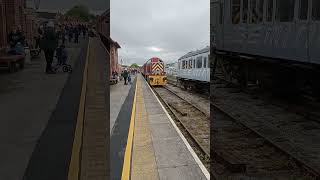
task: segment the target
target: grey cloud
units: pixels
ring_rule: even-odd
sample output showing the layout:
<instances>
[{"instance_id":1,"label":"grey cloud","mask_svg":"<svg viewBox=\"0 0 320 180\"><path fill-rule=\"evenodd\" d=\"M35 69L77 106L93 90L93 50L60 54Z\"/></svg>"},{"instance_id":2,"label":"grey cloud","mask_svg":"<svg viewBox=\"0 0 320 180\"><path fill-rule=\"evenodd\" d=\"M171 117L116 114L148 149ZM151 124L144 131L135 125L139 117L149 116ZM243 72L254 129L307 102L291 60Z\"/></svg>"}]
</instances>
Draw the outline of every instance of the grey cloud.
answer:
<instances>
[{"instance_id":1,"label":"grey cloud","mask_svg":"<svg viewBox=\"0 0 320 180\"><path fill-rule=\"evenodd\" d=\"M111 35L114 40L119 42L122 47L119 51L119 55L121 59L124 59L124 62L129 64L136 62L139 64L143 64L149 57L157 56L166 61L174 61L189 51L202 48L209 45L209 23L210 9L209 0L202 0L198 1L190 0L157 0L111 0ZM153 52L147 49L153 46L164 50L160 52Z\"/></svg>"}]
</instances>

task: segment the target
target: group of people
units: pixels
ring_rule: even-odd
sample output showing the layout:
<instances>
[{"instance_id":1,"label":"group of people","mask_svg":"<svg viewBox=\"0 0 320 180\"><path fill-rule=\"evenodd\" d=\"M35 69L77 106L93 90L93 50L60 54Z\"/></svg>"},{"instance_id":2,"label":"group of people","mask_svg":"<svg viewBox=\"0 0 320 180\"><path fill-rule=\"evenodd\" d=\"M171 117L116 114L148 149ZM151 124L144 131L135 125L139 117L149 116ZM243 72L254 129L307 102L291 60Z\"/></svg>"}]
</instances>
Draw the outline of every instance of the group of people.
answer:
<instances>
[{"instance_id":1,"label":"group of people","mask_svg":"<svg viewBox=\"0 0 320 180\"><path fill-rule=\"evenodd\" d=\"M79 43L79 35L80 37L82 33L83 38L85 38L88 31L88 30L87 26L79 24L79 25L74 26L70 25L64 25L60 32L62 37L63 37L63 43L66 39L65 38L67 35L68 37L69 42L72 42L73 37L74 39L74 43Z\"/></svg>"},{"instance_id":2,"label":"group of people","mask_svg":"<svg viewBox=\"0 0 320 180\"><path fill-rule=\"evenodd\" d=\"M44 51L46 62L46 73L50 74L54 74L56 73L54 69L52 68L52 64L54 56L55 51L56 52L56 56L58 60L58 61L57 65L61 65L66 63L68 57L66 48L65 47L65 42L68 36L69 42L72 42L73 37L74 39L74 43L78 43L79 41L79 36L81 32L83 34L83 38L86 38L86 36L88 29L85 25L74 25L76 26L63 24L64 25L56 25L52 22L48 22L45 26L40 26L38 30L38 35L34 38L36 39L36 43L35 48L39 48Z\"/></svg>"},{"instance_id":3,"label":"group of people","mask_svg":"<svg viewBox=\"0 0 320 180\"><path fill-rule=\"evenodd\" d=\"M113 70L112 75L114 79L118 79L118 77L121 82L123 78L124 80L124 85L132 84L132 81L131 76L132 72L131 72L126 69L125 70L121 72L120 77L118 76L118 72L114 71Z\"/></svg>"},{"instance_id":4,"label":"group of people","mask_svg":"<svg viewBox=\"0 0 320 180\"><path fill-rule=\"evenodd\" d=\"M24 48L28 46L32 49L39 49L40 52L44 51L46 62L46 73L51 74L56 73L52 66L53 59L55 53L58 60L57 65L65 64L67 59L67 52L65 46L65 42L68 37L70 44L73 40L74 43L79 43L79 37L82 35L84 39L88 33L89 28L85 25L81 24L74 25L70 24L64 24L56 25L52 22L48 22L47 24L41 25L38 29L37 35L34 37L35 45L29 44L27 42L20 26L14 27L12 31L8 34L8 38L9 49L7 53L10 55L25 55L25 50Z\"/></svg>"}]
</instances>

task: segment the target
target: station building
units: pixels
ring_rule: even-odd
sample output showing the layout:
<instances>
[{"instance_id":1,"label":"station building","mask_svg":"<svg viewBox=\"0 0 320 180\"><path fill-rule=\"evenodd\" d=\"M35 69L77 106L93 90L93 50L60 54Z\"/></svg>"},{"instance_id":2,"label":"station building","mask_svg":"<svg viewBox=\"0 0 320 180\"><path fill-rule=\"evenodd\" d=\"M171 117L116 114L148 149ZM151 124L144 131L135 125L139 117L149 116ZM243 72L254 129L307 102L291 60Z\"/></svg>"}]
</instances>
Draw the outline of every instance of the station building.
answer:
<instances>
[{"instance_id":1,"label":"station building","mask_svg":"<svg viewBox=\"0 0 320 180\"><path fill-rule=\"evenodd\" d=\"M36 30L38 26L38 20L35 11L34 6L32 1L28 0L0 0L0 47L1 53L8 46L7 39L8 34L14 29L17 27L20 27L26 38L27 42L33 44L33 38L35 34L33 34L37 32Z\"/></svg>"}]
</instances>

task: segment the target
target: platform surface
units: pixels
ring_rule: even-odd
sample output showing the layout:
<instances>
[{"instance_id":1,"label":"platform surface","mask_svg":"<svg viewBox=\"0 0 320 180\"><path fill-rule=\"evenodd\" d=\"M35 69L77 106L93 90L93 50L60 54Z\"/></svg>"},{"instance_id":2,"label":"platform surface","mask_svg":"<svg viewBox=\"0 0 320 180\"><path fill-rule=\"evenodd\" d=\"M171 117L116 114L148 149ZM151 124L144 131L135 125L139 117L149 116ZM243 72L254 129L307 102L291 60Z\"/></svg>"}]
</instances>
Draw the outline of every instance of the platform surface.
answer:
<instances>
[{"instance_id":1,"label":"platform surface","mask_svg":"<svg viewBox=\"0 0 320 180\"><path fill-rule=\"evenodd\" d=\"M179 179L188 180L203 180L207 179L200 167L200 166L188 149L187 146L180 136L162 107L142 76L138 74L137 83L135 125L134 132L131 169L131 180L138 180L147 178L148 179L175 180Z\"/></svg>"},{"instance_id":2,"label":"platform surface","mask_svg":"<svg viewBox=\"0 0 320 180\"><path fill-rule=\"evenodd\" d=\"M110 86L110 134L112 134L113 128L120 111L121 108L125 100L128 95L131 85L130 84L126 85L124 85L124 80L121 80L123 81L119 81L117 84L111 85ZM131 78L134 79L134 78L135 77Z\"/></svg>"},{"instance_id":3,"label":"platform surface","mask_svg":"<svg viewBox=\"0 0 320 180\"><path fill-rule=\"evenodd\" d=\"M21 180L25 172L32 155L40 138L55 110L56 109L68 109L73 102L69 99L65 99L70 103L59 103L59 99L67 84L70 83L70 74L61 72L51 75L45 74L45 61L43 53L39 58L34 59L30 62L26 62L25 68L14 73L8 73L5 68L0 70L0 115L0 180ZM82 41L77 45L71 45L67 47L69 54L69 63L73 65L78 64L81 60L81 50L85 55L85 48L88 41ZM55 133L63 134L65 129L61 129ZM70 90L71 94L77 94L75 90ZM52 139L55 142L63 144L62 140L59 141ZM69 109L72 116L75 112ZM73 95L70 98L78 99ZM65 118L69 118L69 115L64 115ZM75 67L75 73L77 71ZM52 142L46 142L49 144ZM41 152L45 154L46 152Z\"/></svg>"}]
</instances>

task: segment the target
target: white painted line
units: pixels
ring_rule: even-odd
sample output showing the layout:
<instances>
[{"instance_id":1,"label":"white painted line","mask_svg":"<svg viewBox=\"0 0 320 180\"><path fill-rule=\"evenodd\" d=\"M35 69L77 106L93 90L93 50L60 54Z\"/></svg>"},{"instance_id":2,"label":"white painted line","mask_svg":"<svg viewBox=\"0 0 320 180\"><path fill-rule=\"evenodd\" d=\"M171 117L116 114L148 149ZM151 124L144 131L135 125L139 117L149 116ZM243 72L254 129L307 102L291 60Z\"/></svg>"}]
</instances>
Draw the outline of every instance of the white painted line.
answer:
<instances>
[{"instance_id":1,"label":"white painted line","mask_svg":"<svg viewBox=\"0 0 320 180\"><path fill-rule=\"evenodd\" d=\"M169 114L166 110L164 106L163 106L161 102L152 89L145 79L143 78L145 82L148 86L151 91L159 103L169 119L171 123L174 127L177 132L183 141L189 151L193 157L200 168L207 179L208 180L210 180L210 174L201 161L190 145L181 132Z\"/></svg>"}]
</instances>

